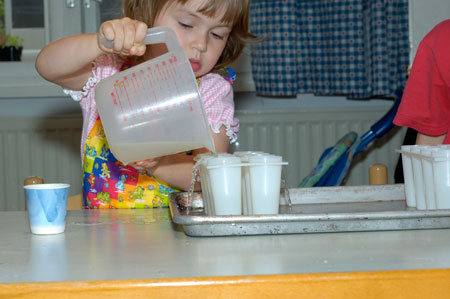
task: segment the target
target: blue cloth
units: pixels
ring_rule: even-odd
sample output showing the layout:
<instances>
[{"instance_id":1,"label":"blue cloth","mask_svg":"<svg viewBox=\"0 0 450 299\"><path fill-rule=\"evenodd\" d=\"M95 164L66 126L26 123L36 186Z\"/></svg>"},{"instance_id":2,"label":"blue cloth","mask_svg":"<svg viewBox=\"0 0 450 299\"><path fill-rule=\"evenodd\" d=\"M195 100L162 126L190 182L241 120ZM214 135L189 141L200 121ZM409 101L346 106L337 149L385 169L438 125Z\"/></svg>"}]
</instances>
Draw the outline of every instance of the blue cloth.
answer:
<instances>
[{"instance_id":1,"label":"blue cloth","mask_svg":"<svg viewBox=\"0 0 450 299\"><path fill-rule=\"evenodd\" d=\"M408 0L255 0L251 2L250 21L250 30L254 35L266 37L262 42L252 45L252 67L257 93L264 96L295 96L299 93L312 93L318 95L344 95L351 98L366 98L374 96L394 96L397 89L405 84L406 72L409 62L408 21Z\"/></svg>"}]
</instances>

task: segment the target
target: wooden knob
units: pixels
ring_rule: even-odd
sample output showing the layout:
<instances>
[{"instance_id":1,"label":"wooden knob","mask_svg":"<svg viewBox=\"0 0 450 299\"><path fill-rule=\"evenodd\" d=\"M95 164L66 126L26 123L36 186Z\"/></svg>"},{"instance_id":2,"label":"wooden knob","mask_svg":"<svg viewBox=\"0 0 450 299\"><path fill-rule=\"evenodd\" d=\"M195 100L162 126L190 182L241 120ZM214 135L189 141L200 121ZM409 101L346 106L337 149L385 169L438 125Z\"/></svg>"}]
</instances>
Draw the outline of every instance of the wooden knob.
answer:
<instances>
[{"instance_id":1,"label":"wooden knob","mask_svg":"<svg viewBox=\"0 0 450 299\"><path fill-rule=\"evenodd\" d=\"M43 184L43 179L37 176L30 176L32 177L27 177L24 181L24 185L41 184Z\"/></svg>"},{"instance_id":2,"label":"wooden knob","mask_svg":"<svg viewBox=\"0 0 450 299\"><path fill-rule=\"evenodd\" d=\"M27 177L24 181L24 186L29 185L39 184L43 184L44 182L42 178L37 176L29 176L31 177ZM27 210L27 205L26 196L25 199L25 210Z\"/></svg>"},{"instance_id":3,"label":"wooden knob","mask_svg":"<svg viewBox=\"0 0 450 299\"><path fill-rule=\"evenodd\" d=\"M384 164L373 164L369 169L369 177L370 185L381 185L386 184L388 183L387 168Z\"/></svg>"}]
</instances>

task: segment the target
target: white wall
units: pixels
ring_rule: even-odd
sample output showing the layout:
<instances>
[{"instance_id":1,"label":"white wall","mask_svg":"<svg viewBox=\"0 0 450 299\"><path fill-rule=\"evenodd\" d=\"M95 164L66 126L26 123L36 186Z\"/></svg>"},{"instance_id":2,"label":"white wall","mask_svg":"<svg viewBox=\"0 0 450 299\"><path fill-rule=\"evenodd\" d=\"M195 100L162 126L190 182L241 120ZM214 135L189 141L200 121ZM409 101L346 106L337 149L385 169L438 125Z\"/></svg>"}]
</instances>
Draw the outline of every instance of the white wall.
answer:
<instances>
[{"instance_id":1,"label":"white wall","mask_svg":"<svg viewBox=\"0 0 450 299\"><path fill-rule=\"evenodd\" d=\"M411 64L416 54L418 45L423 38L435 25L444 20L450 18L450 0L409 0L410 28L410 41L411 45L410 60Z\"/></svg>"}]
</instances>

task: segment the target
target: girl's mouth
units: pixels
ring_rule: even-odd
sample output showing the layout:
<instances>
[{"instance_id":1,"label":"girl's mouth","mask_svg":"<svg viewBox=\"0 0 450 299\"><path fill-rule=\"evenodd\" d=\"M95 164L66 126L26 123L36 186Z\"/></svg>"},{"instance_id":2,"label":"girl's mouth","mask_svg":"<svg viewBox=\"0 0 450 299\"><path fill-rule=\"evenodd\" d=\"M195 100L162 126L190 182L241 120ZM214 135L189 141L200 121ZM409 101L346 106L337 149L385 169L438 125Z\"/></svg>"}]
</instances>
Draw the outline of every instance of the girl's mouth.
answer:
<instances>
[{"instance_id":1,"label":"girl's mouth","mask_svg":"<svg viewBox=\"0 0 450 299\"><path fill-rule=\"evenodd\" d=\"M194 72L198 72L196 71L200 70L201 66L200 60L196 59L189 59L191 66Z\"/></svg>"}]
</instances>

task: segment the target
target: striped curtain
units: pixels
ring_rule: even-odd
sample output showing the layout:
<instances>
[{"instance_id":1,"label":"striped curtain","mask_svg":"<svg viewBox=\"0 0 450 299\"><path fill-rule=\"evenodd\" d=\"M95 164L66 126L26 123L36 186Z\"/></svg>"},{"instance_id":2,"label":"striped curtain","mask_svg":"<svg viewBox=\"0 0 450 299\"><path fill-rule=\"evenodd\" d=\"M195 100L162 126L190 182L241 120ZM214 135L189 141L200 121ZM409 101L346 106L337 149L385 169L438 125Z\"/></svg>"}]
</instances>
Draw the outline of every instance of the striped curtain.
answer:
<instances>
[{"instance_id":1,"label":"striped curtain","mask_svg":"<svg viewBox=\"0 0 450 299\"><path fill-rule=\"evenodd\" d=\"M405 85L409 61L408 18L408 0L253 0L251 4L250 19L250 29L253 34L264 37L262 42L252 45L252 72L258 94L264 96L295 96L302 93L311 93L317 95L342 95L351 98L394 97L397 88Z\"/></svg>"}]
</instances>

